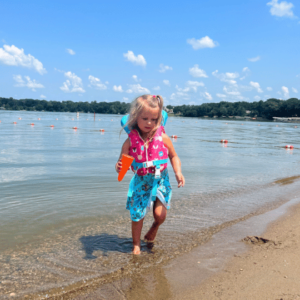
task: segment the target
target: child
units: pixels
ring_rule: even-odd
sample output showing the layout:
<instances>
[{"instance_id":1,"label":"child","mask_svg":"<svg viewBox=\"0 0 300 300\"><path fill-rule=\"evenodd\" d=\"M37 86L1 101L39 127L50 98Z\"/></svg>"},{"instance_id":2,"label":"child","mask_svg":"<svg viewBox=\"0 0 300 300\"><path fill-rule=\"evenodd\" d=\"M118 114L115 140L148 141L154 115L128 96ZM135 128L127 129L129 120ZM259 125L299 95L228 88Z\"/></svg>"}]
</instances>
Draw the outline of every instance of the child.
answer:
<instances>
[{"instance_id":1,"label":"child","mask_svg":"<svg viewBox=\"0 0 300 300\"><path fill-rule=\"evenodd\" d=\"M147 212L151 207L151 202L154 202L153 209L154 221L144 239L149 242L154 242L159 227L164 221L166 217L167 211L170 207L170 203L172 192L169 180L167 165L167 159L169 158L175 173L176 179L178 183L178 187L184 186L185 180L181 172L181 162L175 151L172 143L170 139L165 133L164 129L161 125L163 118L162 114L163 100L161 96L142 95L138 97L132 102L129 117L127 122L123 128L126 126L130 129L129 136L123 144L120 157L115 167L117 172L121 171L122 164L121 160L122 154L132 155L135 159L131 169L136 173L131 181L129 189L126 208L130 211L132 222L133 254L140 254L140 237L144 218Z\"/></svg>"}]
</instances>

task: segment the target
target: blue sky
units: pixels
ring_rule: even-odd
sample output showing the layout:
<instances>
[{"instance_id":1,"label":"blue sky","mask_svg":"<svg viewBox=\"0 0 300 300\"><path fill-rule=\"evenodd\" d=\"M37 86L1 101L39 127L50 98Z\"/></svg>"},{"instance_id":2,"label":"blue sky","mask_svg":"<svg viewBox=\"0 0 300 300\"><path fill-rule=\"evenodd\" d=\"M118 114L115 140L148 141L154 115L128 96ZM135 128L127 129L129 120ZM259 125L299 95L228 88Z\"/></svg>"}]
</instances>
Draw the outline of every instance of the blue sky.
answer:
<instances>
[{"instance_id":1,"label":"blue sky","mask_svg":"<svg viewBox=\"0 0 300 300\"><path fill-rule=\"evenodd\" d=\"M52 100L93 101L120 101L131 102L136 96L146 93L163 95L166 104L176 105L183 104L197 104L224 101L250 101L265 100L272 97L283 99L294 97L299 98L300 88L300 2L275 0L223 1L219 0L178 2L170 1L68 1L26 1L12 0L3 2L0 7L0 97L28 98Z\"/></svg>"}]
</instances>

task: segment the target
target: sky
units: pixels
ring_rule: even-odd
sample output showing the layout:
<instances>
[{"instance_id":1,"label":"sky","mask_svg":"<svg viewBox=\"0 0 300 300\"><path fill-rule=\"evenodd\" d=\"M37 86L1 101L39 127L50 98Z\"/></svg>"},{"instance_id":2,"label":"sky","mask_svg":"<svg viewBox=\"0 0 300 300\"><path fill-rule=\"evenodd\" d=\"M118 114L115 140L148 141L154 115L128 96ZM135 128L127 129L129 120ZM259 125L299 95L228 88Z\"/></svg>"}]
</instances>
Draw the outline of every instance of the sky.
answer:
<instances>
[{"instance_id":1,"label":"sky","mask_svg":"<svg viewBox=\"0 0 300 300\"><path fill-rule=\"evenodd\" d=\"M135 98L143 94L161 95L166 105L198 104L225 101L246 101L250 102L275 98L281 99L300 98L300 1L256 0L167 1L108 1L90 0L84 1L72 0L56 1L11 0L0 3L0 97L27 98L63 101L113 101L130 102Z\"/></svg>"}]
</instances>

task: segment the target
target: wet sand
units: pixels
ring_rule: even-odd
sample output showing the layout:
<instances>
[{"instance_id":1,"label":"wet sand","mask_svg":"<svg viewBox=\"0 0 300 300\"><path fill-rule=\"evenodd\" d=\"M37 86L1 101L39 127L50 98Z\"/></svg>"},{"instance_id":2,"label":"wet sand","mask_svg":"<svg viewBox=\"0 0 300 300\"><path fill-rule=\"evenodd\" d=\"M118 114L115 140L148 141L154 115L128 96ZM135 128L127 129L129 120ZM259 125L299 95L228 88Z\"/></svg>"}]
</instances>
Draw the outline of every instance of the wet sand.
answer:
<instances>
[{"instance_id":1,"label":"wet sand","mask_svg":"<svg viewBox=\"0 0 300 300\"><path fill-rule=\"evenodd\" d=\"M274 299L291 300L300 299L300 213L300 203L289 208L286 214L282 217L270 224L265 232L260 237L251 236L245 237L243 242L249 245L250 249L245 253L240 255L236 255L231 259L223 270L207 279L198 287L186 293L181 295L180 299L252 299Z\"/></svg>"}]
</instances>

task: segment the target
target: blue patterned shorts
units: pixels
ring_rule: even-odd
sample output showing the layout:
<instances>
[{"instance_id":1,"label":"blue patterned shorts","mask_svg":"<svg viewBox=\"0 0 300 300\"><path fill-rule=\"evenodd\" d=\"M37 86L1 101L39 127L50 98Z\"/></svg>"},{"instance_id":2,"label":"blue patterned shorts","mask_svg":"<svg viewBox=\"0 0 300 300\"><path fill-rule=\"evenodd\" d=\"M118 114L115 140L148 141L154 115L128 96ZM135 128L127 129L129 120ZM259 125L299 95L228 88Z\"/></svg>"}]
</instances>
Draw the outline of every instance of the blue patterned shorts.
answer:
<instances>
[{"instance_id":1,"label":"blue patterned shorts","mask_svg":"<svg viewBox=\"0 0 300 300\"><path fill-rule=\"evenodd\" d=\"M128 197L126 207L130 212L131 220L137 222L144 218L147 213L151 208L152 201L151 196L154 178L154 174L150 173L143 176L135 175L133 185L133 192L132 197ZM158 182L157 194L156 196L162 203L169 210L171 199L172 193L172 189L169 180L168 170L166 169L161 172L161 177Z\"/></svg>"}]
</instances>

